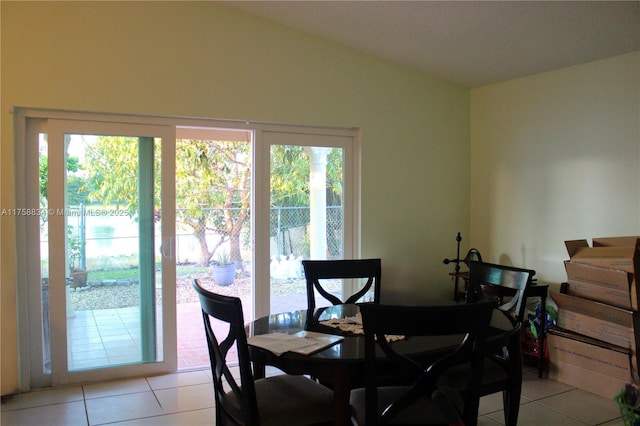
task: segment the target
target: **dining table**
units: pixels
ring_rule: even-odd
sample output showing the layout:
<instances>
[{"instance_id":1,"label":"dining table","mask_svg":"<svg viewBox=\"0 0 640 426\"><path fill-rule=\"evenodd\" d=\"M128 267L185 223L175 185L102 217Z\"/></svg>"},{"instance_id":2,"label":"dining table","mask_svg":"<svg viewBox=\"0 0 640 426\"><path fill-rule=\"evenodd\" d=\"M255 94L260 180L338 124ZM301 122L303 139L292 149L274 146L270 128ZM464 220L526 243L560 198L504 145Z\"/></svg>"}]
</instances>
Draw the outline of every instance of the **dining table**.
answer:
<instances>
[{"instance_id":1,"label":"dining table","mask_svg":"<svg viewBox=\"0 0 640 426\"><path fill-rule=\"evenodd\" d=\"M276 354L261 347L249 345L249 353L254 366L254 375L256 379L265 377L265 366L273 366L288 374L306 374L331 387L334 393L334 425L351 425L350 391L357 387L363 387L365 362L364 335L357 332L346 332L334 327L325 325L328 320L357 318L359 314L359 304L343 304L332 306L317 308L312 312L305 310L277 313L259 318L246 324L247 338L272 333L294 334L303 330L344 336L344 338L331 346L308 355L291 352ZM459 345L462 335L413 337L393 342L399 352L416 359L423 360L434 359L455 348ZM380 353L381 363L384 355Z\"/></svg>"}]
</instances>

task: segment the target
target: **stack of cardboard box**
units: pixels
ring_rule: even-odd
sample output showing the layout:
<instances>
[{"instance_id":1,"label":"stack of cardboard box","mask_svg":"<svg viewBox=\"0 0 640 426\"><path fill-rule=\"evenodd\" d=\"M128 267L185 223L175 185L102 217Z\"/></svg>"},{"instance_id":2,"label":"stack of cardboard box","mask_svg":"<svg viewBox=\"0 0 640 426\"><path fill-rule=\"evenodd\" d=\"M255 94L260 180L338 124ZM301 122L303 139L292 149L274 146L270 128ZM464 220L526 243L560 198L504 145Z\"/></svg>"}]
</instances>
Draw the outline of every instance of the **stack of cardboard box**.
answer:
<instances>
[{"instance_id":1,"label":"stack of cardboard box","mask_svg":"<svg viewBox=\"0 0 640 426\"><path fill-rule=\"evenodd\" d=\"M640 325L638 308L637 277L640 272L640 237L614 237L610 238L594 238L592 248L586 240L565 241L570 260L565 262L567 282L563 283L561 293L551 293L558 307L557 327L548 331L549 359L549 377L605 397L611 398L624 389L625 383L638 382L638 350Z\"/></svg>"}]
</instances>

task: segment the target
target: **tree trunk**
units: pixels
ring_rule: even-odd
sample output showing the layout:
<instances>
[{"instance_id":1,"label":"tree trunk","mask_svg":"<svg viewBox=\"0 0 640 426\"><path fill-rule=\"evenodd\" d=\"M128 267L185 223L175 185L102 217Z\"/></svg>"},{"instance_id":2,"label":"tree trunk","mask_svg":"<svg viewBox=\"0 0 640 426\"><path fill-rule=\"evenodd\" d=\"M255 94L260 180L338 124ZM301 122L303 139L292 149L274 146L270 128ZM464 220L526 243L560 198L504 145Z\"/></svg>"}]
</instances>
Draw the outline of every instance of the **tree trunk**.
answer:
<instances>
[{"instance_id":1,"label":"tree trunk","mask_svg":"<svg viewBox=\"0 0 640 426\"><path fill-rule=\"evenodd\" d=\"M236 268L244 270L240 248L240 232L236 232L231 235L229 240L230 244L230 259L236 263Z\"/></svg>"},{"instance_id":2,"label":"tree trunk","mask_svg":"<svg viewBox=\"0 0 640 426\"><path fill-rule=\"evenodd\" d=\"M199 266L208 266L213 252L209 252L208 245L206 239L206 218L202 215L198 220L198 225L193 227L194 229L194 234L198 241L200 249L200 257Z\"/></svg>"},{"instance_id":3,"label":"tree trunk","mask_svg":"<svg viewBox=\"0 0 640 426\"><path fill-rule=\"evenodd\" d=\"M239 211L238 216L233 220L231 215L227 210L225 213L227 227L227 231L229 236L230 248L230 259L238 265L239 269L243 269L243 265L241 251L241 245L240 238L244 223L248 215L248 209L244 208Z\"/></svg>"}]
</instances>

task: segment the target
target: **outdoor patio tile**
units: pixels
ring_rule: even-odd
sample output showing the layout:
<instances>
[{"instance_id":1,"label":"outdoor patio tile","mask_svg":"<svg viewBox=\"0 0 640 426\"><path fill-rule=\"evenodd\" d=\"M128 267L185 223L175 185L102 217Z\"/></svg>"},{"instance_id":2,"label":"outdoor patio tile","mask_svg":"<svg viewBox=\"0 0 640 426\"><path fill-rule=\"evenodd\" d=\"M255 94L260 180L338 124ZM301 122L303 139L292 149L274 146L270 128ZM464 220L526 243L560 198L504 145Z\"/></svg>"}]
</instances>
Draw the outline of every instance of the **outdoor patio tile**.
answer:
<instances>
[{"instance_id":1,"label":"outdoor patio tile","mask_svg":"<svg viewBox=\"0 0 640 426\"><path fill-rule=\"evenodd\" d=\"M76 313L76 316L67 319L67 323L80 326L81 325L85 328L93 328L97 327L97 324L93 315L88 316L84 317L78 317ZM81 311L84 312L92 312L90 311Z\"/></svg>"},{"instance_id":2,"label":"outdoor patio tile","mask_svg":"<svg viewBox=\"0 0 640 426\"><path fill-rule=\"evenodd\" d=\"M124 327L125 333L133 338L137 338L141 336L141 328L138 324L137 326L129 327ZM158 336L162 336L162 335L161 331L157 330L156 331L156 335Z\"/></svg>"},{"instance_id":3,"label":"outdoor patio tile","mask_svg":"<svg viewBox=\"0 0 640 426\"><path fill-rule=\"evenodd\" d=\"M111 351L108 355L109 358L112 359L116 357L139 357L141 356L141 352L140 348L136 347L124 347L122 348L121 348L116 351Z\"/></svg>"},{"instance_id":4,"label":"outdoor patio tile","mask_svg":"<svg viewBox=\"0 0 640 426\"><path fill-rule=\"evenodd\" d=\"M179 340L180 345L180 349L189 350L198 350L205 349L206 351L206 342L203 335L203 338L201 339Z\"/></svg>"},{"instance_id":5,"label":"outdoor patio tile","mask_svg":"<svg viewBox=\"0 0 640 426\"><path fill-rule=\"evenodd\" d=\"M79 362L91 360L96 360L103 359L107 358L107 352L103 348L99 350L87 351L73 351L68 353L68 358L73 362Z\"/></svg>"},{"instance_id":6,"label":"outdoor patio tile","mask_svg":"<svg viewBox=\"0 0 640 426\"><path fill-rule=\"evenodd\" d=\"M126 327L121 321L117 320L112 320L107 323L101 324L99 324L97 328L100 333L107 332L107 333L114 330L126 330Z\"/></svg>"},{"instance_id":7,"label":"outdoor patio tile","mask_svg":"<svg viewBox=\"0 0 640 426\"><path fill-rule=\"evenodd\" d=\"M71 310L67 314L67 322L76 322L80 323L84 322L86 323L95 322L94 310L77 310L74 306L70 306Z\"/></svg>"},{"instance_id":8,"label":"outdoor patio tile","mask_svg":"<svg viewBox=\"0 0 640 426\"><path fill-rule=\"evenodd\" d=\"M182 350L184 351L180 351L179 360L180 368L199 367L204 367L209 366L209 359L208 354L206 350L202 351L186 351Z\"/></svg>"},{"instance_id":9,"label":"outdoor patio tile","mask_svg":"<svg viewBox=\"0 0 640 426\"><path fill-rule=\"evenodd\" d=\"M120 317L114 309L95 309L92 311L93 315L97 322L99 320L101 321L107 319L117 319Z\"/></svg>"},{"instance_id":10,"label":"outdoor patio tile","mask_svg":"<svg viewBox=\"0 0 640 426\"><path fill-rule=\"evenodd\" d=\"M73 340L93 338L99 338L100 334L97 327L89 328L84 328L74 327L68 329L68 339Z\"/></svg>"},{"instance_id":11,"label":"outdoor patio tile","mask_svg":"<svg viewBox=\"0 0 640 426\"><path fill-rule=\"evenodd\" d=\"M80 339L69 341L67 347L68 351L72 351L85 352L104 349L103 343L101 339L95 339L91 338L93 339L87 340Z\"/></svg>"},{"instance_id":12,"label":"outdoor patio tile","mask_svg":"<svg viewBox=\"0 0 640 426\"><path fill-rule=\"evenodd\" d=\"M125 341L131 341L133 340L128 331L124 328L117 332L111 332L101 333L101 338L103 342L111 342L120 340Z\"/></svg>"},{"instance_id":13,"label":"outdoor patio tile","mask_svg":"<svg viewBox=\"0 0 640 426\"><path fill-rule=\"evenodd\" d=\"M116 336L111 337L107 336L103 341L104 345L107 350L125 348L135 348L139 346L129 337L123 338Z\"/></svg>"},{"instance_id":14,"label":"outdoor patio tile","mask_svg":"<svg viewBox=\"0 0 640 426\"><path fill-rule=\"evenodd\" d=\"M77 338L68 339L68 347L80 347L90 345L102 345L103 342L100 336L96 336L90 335L92 336L88 336Z\"/></svg>"}]
</instances>

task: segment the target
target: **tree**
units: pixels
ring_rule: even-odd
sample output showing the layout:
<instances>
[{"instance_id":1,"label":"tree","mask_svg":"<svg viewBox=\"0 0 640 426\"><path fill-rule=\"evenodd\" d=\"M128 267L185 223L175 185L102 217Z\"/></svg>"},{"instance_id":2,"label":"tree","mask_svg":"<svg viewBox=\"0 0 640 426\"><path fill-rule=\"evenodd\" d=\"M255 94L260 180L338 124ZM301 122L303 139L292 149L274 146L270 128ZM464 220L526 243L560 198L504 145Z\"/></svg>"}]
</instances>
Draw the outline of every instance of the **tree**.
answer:
<instances>
[{"instance_id":1,"label":"tree","mask_svg":"<svg viewBox=\"0 0 640 426\"><path fill-rule=\"evenodd\" d=\"M67 188L68 196L73 199L67 201L67 204L76 205L86 200L87 193L83 186L85 183L81 177L73 175L69 175L67 179ZM46 205L48 186L48 157L41 153L39 156L39 188L41 203L41 205ZM81 169L78 157L68 156L66 160L66 169L68 174L77 172Z\"/></svg>"},{"instance_id":2,"label":"tree","mask_svg":"<svg viewBox=\"0 0 640 426\"><path fill-rule=\"evenodd\" d=\"M250 159L248 142L197 140L176 140L176 221L192 229L200 247L199 265L208 265L214 253L223 244L229 240L231 261L241 261L240 238L242 227L249 213L250 197ZM137 138L108 136L99 138L85 156L90 183L95 189L89 197L107 204L114 204L126 207L133 215L138 206L137 193ZM160 160L158 145L154 161L156 173L154 196L156 205L160 205ZM217 235L218 239L210 249L206 238L208 232Z\"/></svg>"},{"instance_id":3,"label":"tree","mask_svg":"<svg viewBox=\"0 0 640 426\"><path fill-rule=\"evenodd\" d=\"M284 145L273 145L271 151L270 163L271 167L271 206L293 207L308 206L309 202L309 174L310 170L308 158L302 146ZM341 204L340 198L342 194L342 153L341 149L333 148L327 159L327 201L329 205Z\"/></svg>"},{"instance_id":4,"label":"tree","mask_svg":"<svg viewBox=\"0 0 640 426\"><path fill-rule=\"evenodd\" d=\"M177 139L176 144L176 221L190 228L198 241L200 249L199 265L208 265L217 249L229 241L231 261L241 262L240 242L241 232L250 213L251 181L250 143L241 141L222 141L191 139ZM137 138L102 136L86 151L84 168L89 174L90 199L126 207L133 215L137 208ZM271 158L271 177L272 205L292 207L307 206L309 201L309 168L308 159L302 147L277 145L272 147ZM342 192L342 163L341 150L335 149L330 153L327 169L328 203L339 204ZM154 168L156 172L155 187L155 204L160 205L160 160L158 146L155 150ZM217 239L210 248L206 235L215 234Z\"/></svg>"},{"instance_id":5,"label":"tree","mask_svg":"<svg viewBox=\"0 0 640 426\"><path fill-rule=\"evenodd\" d=\"M138 207L138 138L132 137L100 136L90 148L86 150L83 167L89 174L88 182L91 189L89 200L99 201L106 205L114 204L119 208L123 207L129 210L132 218ZM156 173L154 181L154 204L159 205L160 197L159 193L160 183L160 175L158 171L160 166L159 145L154 150L154 169Z\"/></svg>"},{"instance_id":6,"label":"tree","mask_svg":"<svg viewBox=\"0 0 640 426\"><path fill-rule=\"evenodd\" d=\"M230 256L232 261L237 262L241 261L240 236L245 222L249 214L251 195L250 187L251 181L250 146L248 142L230 141L176 140L176 198L179 209L176 216L178 221L192 228L200 246L201 257L200 264L207 265L218 248L228 240L230 247ZM206 236L208 230L219 237L211 250L208 246Z\"/></svg>"}]
</instances>

